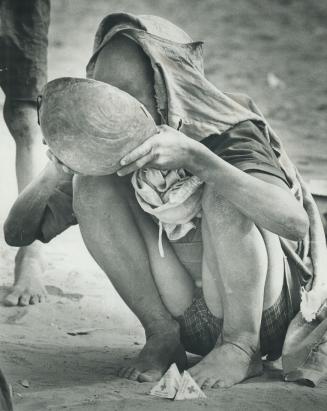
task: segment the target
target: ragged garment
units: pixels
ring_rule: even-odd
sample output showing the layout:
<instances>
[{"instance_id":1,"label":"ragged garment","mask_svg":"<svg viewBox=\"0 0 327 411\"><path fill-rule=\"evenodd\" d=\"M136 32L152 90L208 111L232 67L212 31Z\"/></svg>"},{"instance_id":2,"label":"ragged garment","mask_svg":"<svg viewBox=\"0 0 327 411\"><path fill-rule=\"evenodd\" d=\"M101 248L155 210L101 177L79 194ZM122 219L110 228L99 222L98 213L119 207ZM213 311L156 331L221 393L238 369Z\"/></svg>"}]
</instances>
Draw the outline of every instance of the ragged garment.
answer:
<instances>
[{"instance_id":1,"label":"ragged garment","mask_svg":"<svg viewBox=\"0 0 327 411\"><path fill-rule=\"evenodd\" d=\"M103 18L95 37L94 52L87 66L87 76L92 78L97 55L105 45L118 32L138 43L149 58L154 72L155 91L158 111L161 115L163 122L174 128L178 129L190 138L200 141L211 135L220 135L236 125L249 120L260 126L276 155L294 196L302 204L308 215L310 224L309 233L303 242L302 253L298 255L286 239L280 238L283 250L289 260L299 268L299 281L303 288L303 298L301 310L307 321L313 321L326 298L327 254L324 233L318 209L306 184L284 150L280 138L269 125L260 111L251 99L244 95L222 93L204 77L202 42L194 42L185 32L163 19L153 16L136 16L124 13L115 13ZM303 350L297 354L302 367L300 371L298 364L289 360L285 377L294 371L292 367L298 371L295 380L310 378L309 368L304 366L307 355L302 362ZM297 353L297 344L293 344L292 339L287 336L285 353ZM299 313L290 328L292 333L303 325L298 320L303 315ZM323 346L325 333L320 332L318 337L314 339L316 347ZM327 331L327 319L321 317L318 321L320 331L323 327ZM140 175L136 175L133 182L142 185L140 181ZM326 376L326 366L317 372Z\"/></svg>"},{"instance_id":2,"label":"ragged garment","mask_svg":"<svg viewBox=\"0 0 327 411\"><path fill-rule=\"evenodd\" d=\"M169 240L177 240L185 236L188 232L196 227L192 220L201 215L201 202L203 186L203 182L196 176L189 176L184 169L172 170L160 170L149 168L145 168L134 172L132 178L132 182L137 200L143 210L152 215L158 223L159 227L159 235L158 246L161 257L165 257L162 242L162 232L165 231Z\"/></svg>"}]
</instances>

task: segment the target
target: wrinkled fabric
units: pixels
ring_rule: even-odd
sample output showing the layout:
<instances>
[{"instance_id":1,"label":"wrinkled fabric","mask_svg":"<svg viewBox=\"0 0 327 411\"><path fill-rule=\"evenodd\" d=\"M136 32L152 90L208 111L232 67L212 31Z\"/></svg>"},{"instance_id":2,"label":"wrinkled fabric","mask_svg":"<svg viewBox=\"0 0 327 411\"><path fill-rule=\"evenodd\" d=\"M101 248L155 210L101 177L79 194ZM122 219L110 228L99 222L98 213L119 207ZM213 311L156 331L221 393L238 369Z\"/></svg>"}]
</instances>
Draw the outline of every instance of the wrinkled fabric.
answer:
<instances>
[{"instance_id":1,"label":"wrinkled fabric","mask_svg":"<svg viewBox=\"0 0 327 411\"><path fill-rule=\"evenodd\" d=\"M202 184L197 177L186 174L184 169L165 171L150 169L135 171L132 180L136 197L143 210L154 216L159 225L159 234L165 231L169 240L176 241L186 236L189 231L195 227L193 220L195 216L200 215L202 190L200 194L194 191ZM281 169L278 160L266 138L258 127L252 121L245 121L222 133L218 140L216 135L212 135L202 141L202 143L221 158L243 171L251 170L269 174L279 178L288 185L285 175ZM159 251L163 256L162 242L159 235Z\"/></svg>"},{"instance_id":2,"label":"wrinkled fabric","mask_svg":"<svg viewBox=\"0 0 327 411\"><path fill-rule=\"evenodd\" d=\"M271 175L280 179L284 182L288 188L289 184L284 172L282 170L277 157L266 138L261 128L251 121L244 121L218 136L213 134L200 142L208 148L219 157L228 163L245 172L257 172Z\"/></svg>"},{"instance_id":3,"label":"wrinkled fabric","mask_svg":"<svg viewBox=\"0 0 327 411\"><path fill-rule=\"evenodd\" d=\"M187 351L194 354L205 356L217 345L217 341L221 343L221 334L223 327L223 319L213 315L206 304L202 289L197 288L192 303L183 314L177 317L180 327L182 344ZM272 361L280 357L286 332L292 317L292 311L288 300L287 285L285 283L279 297L272 306L263 311L260 332L260 346L262 355L267 355L268 360Z\"/></svg>"},{"instance_id":4,"label":"wrinkled fabric","mask_svg":"<svg viewBox=\"0 0 327 411\"><path fill-rule=\"evenodd\" d=\"M123 12L110 15L103 19L97 32L94 45L94 53L87 66L87 75L92 78L97 54L114 35L120 32L139 44L150 59L154 73L157 107L164 122L196 140L200 141L213 134L219 135L241 122L249 120L258 124L263 128L266 137L277 156L282 169L287 177L292 193L303 206L308 214L310 225L310 231L303 242L302 255L298 255L292 245L286 240L281 238L282 247L290 261L299 267L299 281L305 290L307 303L311 304L311 290L314 278L314 287L323 290L322 286L325 282L327 262L327 256L325 239L318 209L306 184L301 177L298 171L287 155L278 136L266 121L261 112L250 98L244 95L223 93L215 88L204 76L202 53L202 42L194 42L181 30L163 19L152 16L134 16ZM315 293L315 309L319 309L326 297L325 292L321 291L318 299ZM326 367L322 372L326 374Z\"/></svg>"},{"instance_id":5,"label":"wrinkled fabric","mask_svg":"<svg viewBox=\"0 0 327 411\"><path fill-rule=\"evenodd\" d=\"M159 224L160 229L158 242L160 254L163 258L164 254L162 243L162 230L165 231L169 240L177 240L185 236L191 230L195 228L195 224L191 221L196 217L200 217L203 182L197 176L188 176L184 169L172 170L160 170L149 168L136 170L132 177L132 184L135 190L137 200L142 209L156 218Z\"/></svg>"},{"instance_id":6,"label":"wrinkled fabric","mask_svg":"<svg viewBox=\"0 0 327 411\"><path fill-rule=\"evenodd\" d=\"M322 380L326 378L327 362L327 319L321 320L314 320L310 322L305 321L300 312L299 312L289 326L283 348L282 362L283 366L283 371L286 381L298 381L313 386L318 385Z\"/></svg>"}]
</instances>

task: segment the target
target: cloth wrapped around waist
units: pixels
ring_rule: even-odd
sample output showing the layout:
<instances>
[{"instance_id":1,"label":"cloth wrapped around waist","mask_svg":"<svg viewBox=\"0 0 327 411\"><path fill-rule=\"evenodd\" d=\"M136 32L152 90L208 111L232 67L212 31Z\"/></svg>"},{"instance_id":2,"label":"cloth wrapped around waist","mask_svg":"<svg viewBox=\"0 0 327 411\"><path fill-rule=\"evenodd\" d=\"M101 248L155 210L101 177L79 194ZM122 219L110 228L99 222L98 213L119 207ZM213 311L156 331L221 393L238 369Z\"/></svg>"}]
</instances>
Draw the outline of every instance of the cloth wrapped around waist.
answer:
<instances>
[{"instance_id":1,"label":"cloth wrapped around waist","mask_svg":"<svg viewBox=\"0 0 327 411\"><path fill-rule=\"evenodd\" d=\"M201 216L201 203L203 187L203 183L197 176L188 175L184 169L170 170L160 170L149 168L138 170L132 175L132 183L138 203L144 211L152 215L159 225L159 248L160 254L163 258L164 254L162 243L162 232L165 231L169 240L177 240L183 237L191 230L195 228L193 218Z\"/></svg>"}]
</instances>

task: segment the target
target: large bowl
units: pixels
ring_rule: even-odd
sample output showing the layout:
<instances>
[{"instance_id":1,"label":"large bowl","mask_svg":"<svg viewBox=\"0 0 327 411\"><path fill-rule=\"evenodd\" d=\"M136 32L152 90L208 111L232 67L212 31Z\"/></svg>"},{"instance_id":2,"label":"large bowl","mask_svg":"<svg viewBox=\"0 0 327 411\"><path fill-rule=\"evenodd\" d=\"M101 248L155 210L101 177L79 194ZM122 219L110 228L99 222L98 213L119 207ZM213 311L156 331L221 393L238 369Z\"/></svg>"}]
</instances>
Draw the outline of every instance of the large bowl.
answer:
<instances>
[{"instance_id":1,"label":"large bowl","mask_svg":"<svg viewBox=\"0 0 327 411\"><path fill-rule=\"evenodd\" d=\"M152 117L141 103L130 95L117 88L102 82L90 79L63 77L50 82L43 88L39 111L39 121L45 141L55 156L63 163L75 171L87 175L107 175L116 172L120 167L119 162L121 158L157 132L156 126Z\"/></svg>"}]
</instances>

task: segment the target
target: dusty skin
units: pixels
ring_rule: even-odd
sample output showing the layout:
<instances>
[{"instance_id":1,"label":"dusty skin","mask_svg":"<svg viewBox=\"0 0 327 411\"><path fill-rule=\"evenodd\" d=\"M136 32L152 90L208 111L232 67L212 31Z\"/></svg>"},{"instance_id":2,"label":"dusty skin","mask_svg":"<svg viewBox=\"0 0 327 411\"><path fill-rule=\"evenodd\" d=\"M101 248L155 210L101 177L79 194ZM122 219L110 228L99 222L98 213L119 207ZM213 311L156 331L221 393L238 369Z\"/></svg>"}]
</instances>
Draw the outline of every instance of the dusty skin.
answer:
<instances>
[{"instance_id":1,"label":"dusty skin","mask_svg":"<svg viewBox=\"0 0 327 411\"><path fill-rule=\"evenodd\" d=\"M121 368L118 373L119 377L141 382L153 382L158 381L167 370L172 363L176 363L180 370L184 370L187 365L187 360L185 351L183 347L179 342L178 335L167 334L155 335L151 336L137 358L131 361L131 363L126 367Z\"/></svg>"},{"instance_id":2,"label":"dusty skin","mask_svg":"<svg viewBox=\"0 0 327 411\"><path fill-rule=\"evenodd\" d=\"M263 365L259 354L257 353L252 356L236 345L229 343L225 343L220 346L215 348L199 363L190 369L189 372L201 388L229 388L241 381L260 375L263 371Z\"/></svg>"},{"instance_id":3,"label":"dusty skin","mask_svg":"<svg viewBox=\"0 0 327 411\"><path fill-rule=\"evenodd\" d=\"M13 388L17 411L54 410L91 411L122 410L164 410L173 407L175 411L218 410L275 410L278 402L278 408L287 411L325 410L327 400L327 387L326 382L316 389L282 381L280 363L270 364L264 363L264 374L229 389L209 389L205 391L208 398L200 401L171 403L148 395L153 385L117 378L116 369L126 364L140 352L145 340L140 326L120 300L104 275L87 254L75 227L44 248L46 267L44 279L49 295L49 303L25 307L0 307L1 333L1 366ZM62 75L83 76L85 64L92 46L94 32L100 19L109 12L123 9L138 13L160 14L182 26L195 37L206 40L207 76L218 86L225 90L246 92L256 100L277 131L282 134L288 151L306 178L326 178L327 155L325 133L327 127L326 104L326 89L323 83L325 70L326 50L320 46L327 40L327 31L324 24L327 12L324 3L320 1L310 2L310 9L306 1L270 2L266 0L251 0L230 2L226 0L198 2L186 0L179 2L169 0L158 4L144 0L135 3L129 0L112 1L108 10L108 1L58 0L52 4L52 24L50 36L49 61L50 79ZM0 219L2 223L16 194L13 164L15 147L1 119L0 122ZM0 246L1 299L7 294L12 283L13 263L16 250L6 246L1 236ZM267 72L273 72L285 85L272 89L267 82ZM194 366L198 358L190 357L190 367ZM21 383L26 378L30 388L25 388ZM84 335L68 335L72 332L83 331ZM79 25L71 24L78 19Z\"/></svg>"},{"instance_id":4,"label":"dusty skin","mask_svg":"<svg viewBox=\"0 0 327 411\"><path fill-rule=\"evenodd\" d=\"M47 294L42 282L42 276L46 265L43 257L40 253L37 257L31 248L36 246L38 249L38 245L33 245L26 250L26 246L18 251L15 259L16 263L15 268L15 282L9 293L4 300L5 305L10 306L26 306L31 303L32 305L44 302Z\"/></svg>"}]
</instances>

